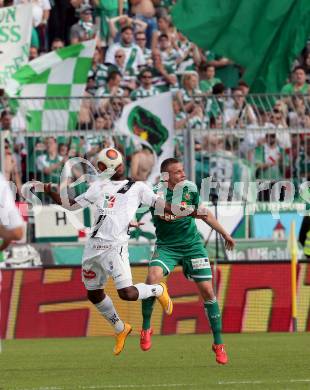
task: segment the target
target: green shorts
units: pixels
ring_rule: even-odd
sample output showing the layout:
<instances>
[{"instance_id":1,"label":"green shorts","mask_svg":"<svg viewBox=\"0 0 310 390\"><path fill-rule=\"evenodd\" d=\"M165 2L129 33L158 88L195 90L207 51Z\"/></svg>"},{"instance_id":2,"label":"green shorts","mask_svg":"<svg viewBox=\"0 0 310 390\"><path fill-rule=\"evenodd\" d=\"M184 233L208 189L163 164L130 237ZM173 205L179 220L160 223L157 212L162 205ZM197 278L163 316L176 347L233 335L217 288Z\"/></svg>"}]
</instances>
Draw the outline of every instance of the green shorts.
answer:
<instances>
[{"instance_id":1,"label":"green shorts","mask_svg":"<svg viewBox=\"0 0 310 390\"><path fill-rule=\"evenodd\" d=\"M206 248L200 243L194 243L191 247L183 249L174 249L164 246L155 246L155 249L148 266L158 266L162 268L164 276L168 275L177 265L182 266L183 272L186 278L196 282L210 280L212 277L212 273Z\"/></svg>"}]
</instances>

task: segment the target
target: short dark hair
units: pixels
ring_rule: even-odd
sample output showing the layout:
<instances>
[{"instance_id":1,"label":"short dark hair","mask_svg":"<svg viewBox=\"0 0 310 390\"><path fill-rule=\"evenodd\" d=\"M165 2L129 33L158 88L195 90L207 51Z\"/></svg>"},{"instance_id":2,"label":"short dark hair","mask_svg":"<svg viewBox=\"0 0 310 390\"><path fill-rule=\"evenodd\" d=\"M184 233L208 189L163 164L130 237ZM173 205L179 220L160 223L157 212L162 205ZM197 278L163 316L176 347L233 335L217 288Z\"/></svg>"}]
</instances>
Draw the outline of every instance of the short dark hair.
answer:
<instances>
[{"instance_id":1,"label":"short dark hair","mask_svg":"<svg viewBox=\"0 0 310 390\"><path fill-rule=\"evenodd\" d=\"M215 66L211 64L205 63L204 63L200 66L200 70L204 72L209 68L211 67L215 69Z\"/></svg>"},{"instance_id":2,"label":"short dark hair","mask_svg":"<svg viewBox=\"0 0 310 390\"><path fill-rule=\"evenodd\" d=\"M152 77L153 75L153 73L151 68L149 67L143 67L138 76L138 79L141 80L144 74L147 73L151 73Z\"/></svg>"},{"instance_id":3,"label":"short dark hair","mask_svg":"<svg viewBox=\"0 0 310 390\"><path fill-rule=\"evenodd\" d=\"M161 164L160 168L160 172L167 172L168 167L173 164L175 164L181 162L177 159L175 158L167 158L169 159L165 159Z\"/></svg>"},{"instance_id":4,"label":"short dark hair","mask_svg":"<svg viewBox=\"0 0 310 390\"><path fill-rule=\"evenodd\" d=\"M52 44L56 42L62 42L64 45L64 41L60 38L59 37L55 37L52 42Z\"/></svg>"},{"instance_id":5,"label":"short dark hair","mask_svg":"<svg viewBox=\"0 0 310 390\"><path fill-rule=\"evenodd\" d=\"M304 67L299 65L300 66L296 66L294 69L293 72L294 74L297 70L301 70L305 72L303 73L306 73L306 71Z\"/></svg>"},{"instance_id":6,"label":"short dark hair","mask_svg":"<svg viewBox=\"0 0 310 390\"><path fill-rule=\"evenodd\" d=\"M239 79L238 86L239 87L245 87L249 89L250 89L250 87L245 81L241 79L240 81Z\"/></svg>"},{"instance_id":7,"label":"short dark hair","mask_svg":"<svg viewBox=\"0 0 310 390\"><path fill-rule=\"evenodd\" d=\"M130 26L126 26L121 29L121 34L127 30L129 29L130 30L133 32L133 28Z\"/></svg>"},{"instance_id":8,"label":"short dark hair","mask_svg":"<svg viewBox=\"0 0 310 390\"><path fill-rule=\"evenodd\" d=\"M7 109L6 109L2 111L1 114L1 119L2 119L6 116L12 116L12 113Z\"/></svg>"},{"instance_id":9,"label":"short dark hair","mask_svg":"<svg viewBox=\"0 0 310 390\"><path fill-rule=\"evenodd\" d=\"M169 39L168 35L164 33L162 33L159 37L158 39L161 40L162 38Z\"/></svg>"},{"instance_id":10,"label":"short dark hair","mask_svg":"<svg viewBox=\"0 0 310 390\"><path fill-rule=\"evenodd\" d=\"M224 93L225 89L225 85L222 83L218 83L214 85L212 89L212 94L216 95L219 94Z\"/></svg>"},{"instance_id":11,"label":"short dark hair","mask_svg":"<svg viewBox=\"0 0 310 390\"><path fill-rule=\"evenodd\" d=\"M109 80L114 80L118 74L121 78L122 76L122 74L117 70L113 70L109 72L107 78L107 82L111 81Z\"/></svg>"}]
</instances>

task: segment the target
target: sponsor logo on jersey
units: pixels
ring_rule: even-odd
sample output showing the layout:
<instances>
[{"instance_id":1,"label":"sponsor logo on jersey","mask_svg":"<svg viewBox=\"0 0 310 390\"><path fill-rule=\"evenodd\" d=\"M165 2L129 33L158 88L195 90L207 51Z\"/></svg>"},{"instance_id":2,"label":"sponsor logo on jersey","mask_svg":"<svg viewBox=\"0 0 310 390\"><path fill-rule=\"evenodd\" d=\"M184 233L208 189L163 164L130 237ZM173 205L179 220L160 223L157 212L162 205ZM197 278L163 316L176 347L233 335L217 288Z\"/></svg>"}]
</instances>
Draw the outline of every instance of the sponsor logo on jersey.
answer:
<instances>
[{"instance_id":1,"label":"sponsor logo on jersey","mask_svg":"<svg viewBox=\"0 0 310 390\"><path fill-rule=\"evenodd\" d=\"M91 270L87 270L83 269L83 275L85 279L94 279L96 277L96 273L95 272Z\"/></svg>"},{"instance_id":2,"label":"sponsor logo on jersey","mask_svg":"<svg viewBox=\"0 0 310 390\"><path fill-rule=\"evenodd\" d=\"M184 197L185 197L186 200L190 200L190 194L188 193L186 193Z\"/></svg>"},{"instance_id":3,"label":"sponsor logo on jersey","mask_svg":"<svg viewBox=\"0 0 310 390\"><path fill-rule=\"evenodd\" d=\"M110 196L108 200L108 202L107 207L109 208L113 208L116 200L116 197L114 196Z\"/></svg>"},{"instance_id":4,"label":"sponsor logo on jersey","mask_svg":"<svg viewBox=\"0 0 310 390\"><path fill-rule=\"evenodd\" d=\"M101 208L100 213L105 215L106 214L112 214L110 210L110 212L106 209L111 209L114 207L116 199L116 197L117 196L113 195L104 194L104 198L102 207Z\"/></svg>"}]
</instances>

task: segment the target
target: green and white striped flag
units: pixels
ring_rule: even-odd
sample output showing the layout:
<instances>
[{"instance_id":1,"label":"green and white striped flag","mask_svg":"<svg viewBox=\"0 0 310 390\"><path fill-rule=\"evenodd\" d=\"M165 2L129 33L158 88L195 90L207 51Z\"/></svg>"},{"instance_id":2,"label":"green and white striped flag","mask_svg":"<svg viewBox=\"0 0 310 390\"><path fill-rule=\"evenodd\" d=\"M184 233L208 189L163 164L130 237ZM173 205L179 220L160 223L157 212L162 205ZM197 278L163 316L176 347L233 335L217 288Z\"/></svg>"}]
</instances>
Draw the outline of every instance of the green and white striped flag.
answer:
<instances>
[{"instance_id":1,"label":"green and white striped flag","mask_svg":"<svg viewBox=\"0 0 310 390\"><path fill-rule=\"evenodd\" d=\"M62 131L75 129L80 109L81 99L71 99L74 97L82 97L84 94L88 73L91 67L93 57L95 48L95 40L90 40L78 44L65 47L42 56L32 61L17 71L7 83L5 88L7 93L10 97L23 98L15 100L17 108L26 119L27 131L37 132L46 131Z\"/></svg>"}]
</instances>

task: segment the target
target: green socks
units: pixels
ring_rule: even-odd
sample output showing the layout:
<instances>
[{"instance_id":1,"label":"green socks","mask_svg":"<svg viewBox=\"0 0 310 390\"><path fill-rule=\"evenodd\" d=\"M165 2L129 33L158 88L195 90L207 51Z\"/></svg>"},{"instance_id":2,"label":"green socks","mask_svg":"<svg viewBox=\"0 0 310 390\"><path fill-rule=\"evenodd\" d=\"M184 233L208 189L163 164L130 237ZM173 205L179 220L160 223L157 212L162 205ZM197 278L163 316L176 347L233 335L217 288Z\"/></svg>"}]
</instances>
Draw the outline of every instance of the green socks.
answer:
<instances>
[{"instance_id":1,"label":"green socks","mask_svg":"<svg viewBox=\"0 0 310 390\"><path fill-rule=\"evenodd\" d=\"M146 299L143 299L142 302L142 309L143 323L142 328L145 330L150 328L151 326L151 317L152 315L155 298L156 297L150 297Z\"/></svg>"},{"instance_id":2,"label":"green socks","mask_svg":"<svg viewBox=\"0 0 310 390\"><path fill-rule=\"evenodd\" d=\"M222 328L221 315L218 303L215 297L214 299L206 301L204 302L205 313L209 321L213 334L214 340L214 344L223 344L223 342L221 334Z\"/></svg>"}]
</instances>

